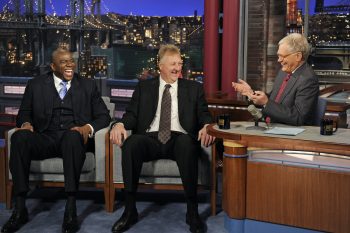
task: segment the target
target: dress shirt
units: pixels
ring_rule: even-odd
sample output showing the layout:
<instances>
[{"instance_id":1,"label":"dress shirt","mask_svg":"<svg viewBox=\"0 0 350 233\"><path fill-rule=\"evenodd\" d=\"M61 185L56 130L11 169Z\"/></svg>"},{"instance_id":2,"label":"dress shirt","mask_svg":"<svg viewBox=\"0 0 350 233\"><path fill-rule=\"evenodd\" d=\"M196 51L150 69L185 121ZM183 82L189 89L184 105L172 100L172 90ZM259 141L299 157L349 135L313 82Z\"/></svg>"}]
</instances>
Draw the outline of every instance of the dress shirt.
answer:
<instances>
[{"instance_id":1,"label":"dress shirt","mask_svg":"<svg viewBox=\"0 0 350 233\"><path fill-rule=\"evenodd\" d=\"M169 89L171 96L171 131L175 131L180 132L187 134L187 133L182 127L179 120L178 107L178 95L177 97L178 91L178 81L173 82L175 83L170 84L171 88ZM148 131L146 132L155 132L159 131L160 114L161 110L161 102L166 83L161 77L159 77L160 81L159 90L159 95L157 108L155 116Z\"/></svg>"}]
</instances>

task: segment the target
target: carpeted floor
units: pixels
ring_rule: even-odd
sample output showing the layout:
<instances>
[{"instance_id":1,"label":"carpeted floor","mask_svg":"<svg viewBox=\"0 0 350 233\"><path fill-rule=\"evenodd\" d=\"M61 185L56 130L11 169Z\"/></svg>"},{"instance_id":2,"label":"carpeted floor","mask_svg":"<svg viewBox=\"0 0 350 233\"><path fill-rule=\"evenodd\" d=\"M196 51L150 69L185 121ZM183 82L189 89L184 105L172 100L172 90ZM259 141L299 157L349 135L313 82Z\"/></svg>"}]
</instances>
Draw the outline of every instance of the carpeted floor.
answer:
<instances>
[{"instance_id":1,"label":"carpeted floor","mask_svg":"<svg viewBox=\"0 0 350 233\"><path fill-rule=\"evenodd\" d=\"M139 192L137 206L139 214L139 222L126 232L141 233L178 233L189 232L188 226L185 222L186 206L182 192L172 192L166 191L147 192L143 191ZM29 213L30 222L25 225L19 232L32 233L57 233L61 232L61 226L63 219L65 200L64 192L60 189L38 189L30 193L27 202L27 206ZM117 193L118 200L116 204L116 211L109 213L104 210L103 199L103 193L100 191L85 189L79 193L77 203L78 213L78 217L81 227L79 232L86 233L98 233L111 232L111 228L113 224L122 214L123 208L121 200L123 196L121 192ZM209 196L208 192L199 193L199 212L201 216L205 220L208 227L208 233L222 233L226 232L224 228L224 216L223 212L219 212L217 216L210 216ZM0 205L0 227L4 224L11 214L11 210L6 210L4 205Z\"/></svg>"}]
</instances>

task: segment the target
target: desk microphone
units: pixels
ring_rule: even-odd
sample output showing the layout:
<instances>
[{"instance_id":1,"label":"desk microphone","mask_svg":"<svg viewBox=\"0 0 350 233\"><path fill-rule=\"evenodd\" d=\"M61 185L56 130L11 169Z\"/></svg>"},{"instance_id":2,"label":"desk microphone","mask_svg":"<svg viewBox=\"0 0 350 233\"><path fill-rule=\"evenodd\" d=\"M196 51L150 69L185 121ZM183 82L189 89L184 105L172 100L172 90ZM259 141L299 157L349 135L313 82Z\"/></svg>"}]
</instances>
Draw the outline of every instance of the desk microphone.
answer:
<instances>
[{"instance_id":1,"label":"desk microphone","mask_svg":"<svg viewBox=\"0 0 350 233\"><path fill-rule=\"evenodd\" d=\"M249 105L247 109L252 116L253 116L256 121L260 120L263 116L260 110L259 110L253 105Z\"/></svg>"},{"instance_id":2,"label":"desk microphone","mask_svg":"<svg viewBox=\"0 0 350 233\"><path fill-rule=\"evenodd\" d=\"M254 118L255 125L253 126L252 126L245 128L248 130L264 130L267 128L265 127L259 126L258 124L259 120L263 118L263 116L260 110L259 110L253 105L249 105L247 109L248 111Z\"/></svg>"}]
</instances>

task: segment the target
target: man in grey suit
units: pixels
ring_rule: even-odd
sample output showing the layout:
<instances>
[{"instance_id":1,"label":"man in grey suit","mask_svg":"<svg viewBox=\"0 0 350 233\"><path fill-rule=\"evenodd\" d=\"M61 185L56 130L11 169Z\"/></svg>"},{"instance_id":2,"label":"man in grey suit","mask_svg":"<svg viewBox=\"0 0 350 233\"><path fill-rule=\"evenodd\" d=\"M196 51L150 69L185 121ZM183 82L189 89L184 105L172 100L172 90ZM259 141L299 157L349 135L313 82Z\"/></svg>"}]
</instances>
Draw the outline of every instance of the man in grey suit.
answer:
<instances>
[{"instance_id":1,"label":"man in grey suit","mask_svg":"<svg viewBox=\"0 0 350 233\"><path fill-rule=\"evenodd\" d=\"M200 153L200 140L203 145L207 146L212 143L215 138L207 134L206 127L212 121L205 98L202 85L194 81L178 79L182 69L182 61L179 49L173 45L162 45L159 51L159 61L160 77L152 79L140 81L136 87L129 105L121 121L113 124L110 134L111 142L122 147L122 168L126 197L124 212L120 219L116 221L112 228L112 232L116 233L125 231L138 221L135 197L139 178L143 162L160 159L171 159L177 162L185 192L187 203L186 223L190 226L190 232L206 232L206 225L200 218L198 214L197 192L198 160ZM133 134L128 137L126 129L133 130Z\"/></svg>"},{"instance_id":2,"label":"man in grey suit","mask_svg":"<svg viewBox=\"0 0 350 233\"><path fill-rule=\"evenodd\" d=\"M295 125L312 125L314 121L319 92L319 88L318 79L310 66L306 63L309 53L309 46L307 40L303 35L297 33L293 33L288 35L279 41L279 46L277 54L279 63L281 64L281 68L275 80L272 92L268 95L261 91L253 91L247 83L240 79L238 83L232 83L235 90L248 97L254 104L263 106L262 112L265 118L274 122Z\"/></svg>"},{"instance_id":3,"label":"man in grey suit","mask_svg":"<svg viewBox=\"0 0 350 233\"><path fill-rule=\"evenodd\" d=\"M16 121L17 128L11 139L11 153L9 165L13 180L13 188L15 199L15 207L11 217L1 229L2 233L14 232L21 228L28 220L28 214L25 204L25 198L29 188L29 175L31 160L41 160L52 157L61 157L63 161L65 188L67 199L62 227L62 233L69 233L78 231L78 224L76 210L76 194L78 190L81 171L85 160L85 153L88 147L89 137L93 137L95 132L109 125L110 119L109 112L101 97L94 79L81 78L74 74L75 64L71 52L61 49L56 49L52 55L51 72L28 81Z\"/></svg>"}]
</instances>

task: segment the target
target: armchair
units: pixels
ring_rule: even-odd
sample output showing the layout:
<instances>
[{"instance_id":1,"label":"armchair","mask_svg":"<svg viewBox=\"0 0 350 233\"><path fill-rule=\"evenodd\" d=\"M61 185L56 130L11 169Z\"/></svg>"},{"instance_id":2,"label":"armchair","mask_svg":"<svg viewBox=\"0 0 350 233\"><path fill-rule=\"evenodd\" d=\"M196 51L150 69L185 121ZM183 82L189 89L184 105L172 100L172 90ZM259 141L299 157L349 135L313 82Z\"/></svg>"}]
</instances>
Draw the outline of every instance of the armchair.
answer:
<instances>
[{"instance_id":1,"label":"armchair","mask_svg":"<svg viewBox=\"0 0 350 233\"><path fill-rule=\"evenodd\" d=\"M107 210L109 198L109 157L107 155L109 151L109 126L96 132L94 140L95 148L94 153L90 152L86 152L86 159L83 166L80 181L82 186L91 186L102 189L104 190L105 204L105 209ZM64 187L63 163L61 158L51 158L39 161L32 161L31 165L29 178L30 182L43 187ZM12 177L7 165L6 168L8 176L6 180L7 193L6 198L6 207L11 209L12 191ZM6 142L7 164L10 158L11 138L12 134L16 131L12 129L7 132L6 138ZM110 112L111 117L113 117L114 109L114 103L111 103L109 97L102 97L105 103Z\"/></svg>"},{"instance_id":2,"label":"armchair","mask_svg":"<svg viewBox=\"0 0 350 233\"><path fill-rule=\"evenodd\" d=\"M162 159L143 163L143 165L139 181L139 188L146 188L158 190L183 190L182 182L176 162L168 159ZM122 153L120 147L110 143L110 168L111 173L110 180L110 198L108 211L114 211L114 206L116 189L124 189L121 160ZM200 188L209 189L210 185L210 171L211 151L211 147L206 148L202 146L202 152L198 162L198 187ZM130 130L127 134L130 135Z\"/></svg>"}]
</instances>

